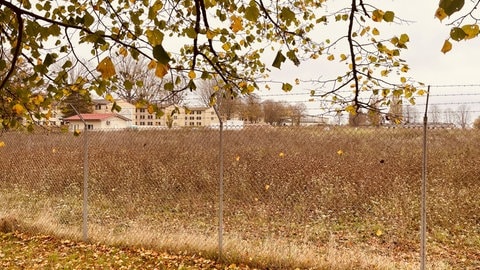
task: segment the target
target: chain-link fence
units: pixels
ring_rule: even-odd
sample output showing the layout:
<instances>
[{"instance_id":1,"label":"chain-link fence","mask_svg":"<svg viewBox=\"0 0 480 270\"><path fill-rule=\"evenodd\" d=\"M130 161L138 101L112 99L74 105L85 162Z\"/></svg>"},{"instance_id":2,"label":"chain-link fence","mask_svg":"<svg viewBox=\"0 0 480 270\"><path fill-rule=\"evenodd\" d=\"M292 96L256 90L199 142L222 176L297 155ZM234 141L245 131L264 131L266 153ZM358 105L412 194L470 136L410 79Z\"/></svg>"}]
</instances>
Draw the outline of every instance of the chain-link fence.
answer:
<instances>
[{"instance_id":1,"label":"chain-link fence","mask_svg":"<svg viewBox=\"0 0 480 270\"><path fill-rule=\"evenodd\" d=\"M149 247L162 250L195 252L203 256L216 257L221 249L224 260L235 262L249 262L260 267L281 268L363 267L370 265L388 269L411 269L419 266L421 207L422 161L424 137L422 128L322 126L302 127L274 127L267 125L246 125L239 129L222 131L222 151L220 151L220 130L197 128L150 130L88 131L75 136L70 133L40 131L32 133L6 132L1 135L0 162L2 177L0 184L0 216L11 216L40 231L80 239L86 210L88 214L88 238L96 241ZM480 130L445 127L427 129L427 227L429 263L433 269L474 269L480 266ZM88 173L88 209L83 203L85 173ZM88 171L84 167L84 150L88 150ZM224 194L219 194L222 180Z\"/></svg>"}]
</instances>

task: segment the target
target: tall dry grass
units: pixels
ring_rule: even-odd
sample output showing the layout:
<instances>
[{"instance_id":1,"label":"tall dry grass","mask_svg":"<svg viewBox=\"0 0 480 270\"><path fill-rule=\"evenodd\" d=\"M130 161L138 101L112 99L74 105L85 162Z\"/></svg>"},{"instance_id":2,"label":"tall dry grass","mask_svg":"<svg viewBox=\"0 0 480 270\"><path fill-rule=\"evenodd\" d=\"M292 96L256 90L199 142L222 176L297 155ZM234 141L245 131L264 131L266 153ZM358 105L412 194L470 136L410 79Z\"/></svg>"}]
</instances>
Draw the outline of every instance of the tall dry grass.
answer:
<instances>
[{"instance_id":1,"label":"tall dry grass","mask_svg":"<svg viewBox=\"0 0 480 270\"><path fill-rule=\"evenodd\" d=\"M314 128L250 128L239 131L224 131L225 229L225 259L234 262L247 262L259 267L282 268L352 269L413 269L418 266L420 211L420 191L422 160L422 130L409 129ZM219 157L219 133L215 130L190 129L186 130L89 132L89 212L90 236L95 239L116 244L139 244L167 250L197 252L214 258L217 254ZM0 186L1 215L12 215L37 228L69 237L79 237L81 233L83 165L83 136L58 133L5 133L0 138L6 145L0 149L2 179ZM428 140L428 252L433 269L461 269L480 266L480 174L478 169L480 133L473 131L447 130L430 130Z\"/></svg>"}]
</instances>

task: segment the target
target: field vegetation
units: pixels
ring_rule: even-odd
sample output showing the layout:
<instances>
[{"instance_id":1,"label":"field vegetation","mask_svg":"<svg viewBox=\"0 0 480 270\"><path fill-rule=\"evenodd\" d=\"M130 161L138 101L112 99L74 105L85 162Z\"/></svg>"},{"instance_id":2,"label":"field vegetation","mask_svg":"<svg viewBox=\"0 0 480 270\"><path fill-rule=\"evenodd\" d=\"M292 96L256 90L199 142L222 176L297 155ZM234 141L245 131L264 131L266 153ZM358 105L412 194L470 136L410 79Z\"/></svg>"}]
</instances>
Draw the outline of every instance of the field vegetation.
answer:
<instances>
[{"instance_id":1,"label":"field vegetation","mask_svg":"<svg viewBox=\"0 0 480 270\"><path fill-rule=\"evenodd\" d=\"M264 127L224 132L224 260L228 264L243 264L258 268L281 269L305 268L320 269L415 269L419 267L420 190L422 175L422 129L349 128L276 128ZM97 132L88 132L89 182L89 240L95 243L143 248L164 252L196 255L211 260L218 260L219 158L219 130L188 129L184 130ZM32 134L6 132L0 138L4 145L0 150L2 178L0 185L0 217L13 217L24 231L74 240L81 240L84 133L77 137L71 134L38 132ZM427 250L429 269L477 269L480 265L480 147L480 133L476 130L428 130L428 197L428 241Z\"/></svg>"}]
</instances>

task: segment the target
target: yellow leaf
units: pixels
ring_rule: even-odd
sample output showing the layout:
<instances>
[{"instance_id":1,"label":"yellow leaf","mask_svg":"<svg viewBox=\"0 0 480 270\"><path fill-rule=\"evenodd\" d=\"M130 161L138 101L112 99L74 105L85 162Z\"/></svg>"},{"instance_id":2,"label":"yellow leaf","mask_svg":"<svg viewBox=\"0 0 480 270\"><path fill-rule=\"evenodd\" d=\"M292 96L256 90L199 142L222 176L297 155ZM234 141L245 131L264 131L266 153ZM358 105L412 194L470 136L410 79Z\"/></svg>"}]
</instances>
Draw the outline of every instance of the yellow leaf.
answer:
<instances>
[{"instance_id":1,"label":"yellow leaf","mask_svg":"<svg viewBox=\"0 0 480 270\"><path fill-rule=\"evenodd\" d=\"M408 65L403 65L401 69L401 71L405 73L408 72L409 68Z\"/></svg>"},{"instance_id":2,"label":"yellow leaf","mask_svg":"<svg viewBox=\"0 0 480 270\"><path fill-rule=\"evenodd\" d=\"M196 78L196 74L194 70L190 70L189 74L188 72L188 77L193 80L194 79Z\"/></svg>"},{"instance_id":3,"label":"yellow leaf","mask_svg":"<svg viewBox=\"0 0 480 270\"><path fill-rule=\"evenodd\" d=\"M155 60L151 60L149 64L148 65L148 69L152 70L150 69L155 69L157 65L157 62Z\"/></svg>"},{"instance_id":4,"label":"yellow leaf","mask_svg":"<svg viewBox=\"0 0 480 270\"><path fill-rule=\"evenodd\" d=\"M385 76L384 77L388 76L389 71L387 70L382 70L381 72L381 76Z\"/></svg>"},{"instance_id":5,"label":"yellow leaf","mask_svg":"<svg viewBox=\"0 0 480 270\"><path fill-rule=\"evenodd\" d=\"M421 96L424 95L425 95L426 91L421 89L417 91L417 94Z\"/></svg>"},{"instance_id":6,"label":"yellow leaf","mask_svg":"<svg viewBox=\"0 0 480 270\"><path fill-rule=\"evenodd\" d=\"M169 69L169 66L161 63L157 63L156 67L155 74L157 77L162 78L166 75Z\"/></svg>"},{"instance_id":7,"label":"yellow leaf","mask_svg":"<svg viewBox=\"0 0 480 270\"><path fill-rule=\"evenodd\" d=\"M377 9L378 10L374 10L372 14L372 20L376 22L381 22L383 18L384 12L384 11Z\"/></svg>"},{"instance_id":8,"label":"yellow leaf","mask_svg":"<svg viewBox=\"0 0 480 270\"><path fill-rule=\"evenodd\" d=\"M435 17L439 19L441 21L447 17L448 16L443 8L439 7L436 11L435 13Z\"/></svg>"},{"instance_id":9,"label":"yellow leaf","mask_svg":"<svg viewBox=\"0 0 480 270\"><path fill-rule=\"evenodd\" d=\"M451 44L449 40L448 42L448 38L443 44L443 46L441 52L445 53L449 52L452 48L452 42Z\"/></svg>"},{"instance_id":10,"label":"yellow leaf","mask_svg":"<svg viewBox=\"0 0 480 270\"><path fill-rule=\"evenodd\" d=\"M110 102L114 102L114 99L112 95L111 94L107 94L105 97L106 100Z\"/></svg>"},{"instance_id":11,"label":"yellow leaf","mask_svg":"<svg viewBox=\"0 0 480 270\"><path fill-rule=\"evenodd\" d=\"M12 109L12 110L15 114L20 115L24 113L25 109L21 104L15 104Z\"/></svg>"},{"instance_id":12,"label":"yellow leaf","mask_svg":"<svg viewBox=\"0 0 480 270\"><path fill-rule=\"evenodd\" d=\"M112 61L110 57L105 57L98 65L96 68L97 71L101 73L101 76L103 79L107 79L115 75L116 73L115 68Z\"/></svg>"},{"instance_id":13,"label":"yellow leaf","mask_svg":"<svg viewBox=\"0 0 480 270\"><path fill-rule=\"evenodd\" d=\"M54 148L52 149L52 153L56 153L57 150Z\"/></svg>"},{"instance_id":14,"label":"yellow leaf","mask_svg":"<svg viewBox=\"0 0 480 270\"><path fill-rule=\"evenodd\" d=\"M375 35L379 35L380 33L378 29L376 28L375 27L372 31L372 34Z\"/></svg>"},{"instance_id":15,"label":"yellow leaf","mask_svg":"<svg viewBox=\"0 0 480 270\"><path fill-rule=\"evenodd\" d=\"M402 83L406 83L406 78L405 77L401 77L400 80Z\"/></svg>"},{"instance_id":16,"label":"yellow leaf","mask_svg":"<svg viewBox=\"0 0 480 270\"><path fill-rule=\"evenodd\" d=\"M335 59L334 54L333 56L332 54L328 56L327 59L327 60L332 61Z\"/></svg>"},{"instance_id":17,"label":"yellow leaf","mask_svg":"<svg viewBox=\"0 0 480 270\"><path fill-rule=\"evenodd\" d=\"M213 39L217 34L216 32L209 29L206 33L207 39Z\"/></svg>"},{"instance_id":18,"label":"yellow leaf","mask_svg":"<svg viewBox=\"0 0 480 270\"><path fill-rule=\"evenodd\" d=\"M147 110L149 114L153 114L155 110L154 109L153 105L150 104L150 106L149 104Z\"/></svg>"},{"instance_id":19,"label":"yellow leaf","mask_svg":"<svg viewBox=\"0 0 480 270\"><path fill-rule=\"evenodd\" d=\"M337 151L338 156L339 155L343 155L344 154L343 149L342 151L341 149Z\"/></svg>"},{"instance_id":20,"label":"yellow leaf","mask_svg":"<svg viewBox=\"0 0 480 270\"><path fill-rule=\"evenodd\" d=\"M382 230L378 229L376 232L376 234L379 238L382 234L383 236L383 234Z\"/></svg>"},{"instance_id":21,"label":"yellow leaf","mask_svg":"<svg viewBox=\"0 0 480 270\"><path fill-rule=\"evenodd\" d=\"M340 55L341 61L345 61L347 58L348 57L344 54L342 54Z\"/></svg>"},{"instance_id":22,"label":"yellow leaf","mask_svg":"<svg viewBox=\"0 0 480 270\"><path fill-rule=\"evenodd\" d=\"M465 32L466 36L465 38L466 40L474 38L479 35L480 30L478 25L474 24L472 25L466 25L462 26L462 30Z\"/></svg>"},{"instance_id":23,"label":"yellow leaf","mask_svg":"<svg viewBox=\"0 0 480 270\"><path fill-rule=\"evenodd\" d=\"M356 114L356 110L355 106L351 105L350 105L346 107L345 110L347 112L354 115Z\"/></svg>"},{"instance_id":24,"label":"yellow leaf","mask_svg":"<svg viewBox=\"0 0 480 270\"><path fill-rule=\"evenodd\" d=\"M126 57L128 55L128 51L123 47L122 46L119 50L119 54L123 56L124 57Z\"/></svg>"},{"instance_id":25,"label":"yellow leaf","mask_svg":"<svg viewBox=\"0 0 480 270\"><path fill-rule=\"evenodd\" d=\"M230 43L226 42L228 43L224 43L222 46L222 47L225 51L229 51L231 47Z\"/></svg>"},{"instance_id":26,"label":"yellow leaf","mask_svg":"<svg viewBox=\"0 0 480 270\"><path fill-rule=\"evenodd\" d=\"M242 18L234 15L230 17L231 21L231 25L230 27L233 32L236 33L241 30L243 30Z\"/></svg>"},{"instance_id":27,"label":"yellow leaf","mask_svg":"<svg viewBox=\"0 0 480 270\"><path fill-rule=\"evenodd\" d=\"M5 147L6 144L2 141L0 141L0 147Z\"/></svg>"},{"instance_id":28,"label":"yellow leaf","mask_svg":"<svg viewBox=\"0 0 480 270\"><path fill-rule=\"evenodd\" d=\"M284 156L285 158L285 154L282 152L280 152L279 155L279 157L283 158Z\"/></svg>"},{"instance_id":29,"label":"yellow leaf","mask_svg":"<svg viewBox=\"0 0 480 270\"><path fill-rule=\"evenodd\" d=\"M235 160L238 161L240 160L240 156L236 156Z\"/></svg>"},{"instance_id":30,"label":"yellow leaf","mask_svg":"<svg viewBox=\"0 0 480 270\"><path fill-rule=\"evenodd\" d=\"M266 184L265 186L265 190L268 190L270 187L270 185Z\"/></svg>"}]
</instances>

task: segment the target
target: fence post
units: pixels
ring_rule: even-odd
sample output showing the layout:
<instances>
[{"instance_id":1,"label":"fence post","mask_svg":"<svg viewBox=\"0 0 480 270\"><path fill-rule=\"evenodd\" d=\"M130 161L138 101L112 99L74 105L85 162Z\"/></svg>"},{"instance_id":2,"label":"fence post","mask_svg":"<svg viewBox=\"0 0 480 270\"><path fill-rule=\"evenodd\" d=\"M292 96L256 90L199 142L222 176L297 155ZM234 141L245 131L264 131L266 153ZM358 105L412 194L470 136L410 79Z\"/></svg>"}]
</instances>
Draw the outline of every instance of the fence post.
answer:
<instances>
[{"instance_id":1,"label":"fence post","mask_svg":"<svg viewBox=\"0 0 480 270\"><path fill-rule=\"evenodd\" d=\"M89 166L88 157L88 139L87 132L88 128L87 124L80 113L76 109L72 104L69 104L82 121L84 125L84 132L83 136L84 138L83 151L84 155L83 160L83 169L84 167L83 174L84 178L83 179L83 200L82 221L82 239L85 243L88 239L88 183L89 169L88 164Z\"/></svg>"},{"instance_id":2,"label":"fence post","mask_svg":"<svg viewBox=\"0 0 480 270\"><path fill-rule=\"evenodd\" d=\"M219 206L218 213L219 217L218 238L219 261L223 260L223 226L224 228L223 219L223 212L224 204L223 206L224 196L224 181L223 177L224 171L224 162L223 129L223 122L217 107L215 104L213 107L219 121L219 199Z\"/></svg>"},{"instance_id":3,"label":"fence post","mask_svg":"<svg viewBox=\"0 0 480 270\"><path fill-rule=\"evenodd\" d=\"M427 181L427 137L428 113L428 106L430 90L430 85L428 86L427 95L425 109L423 120L423 149L422 172L421 195L421 229L420 236L421 240L420 255L421 259L420 268L421 270L425 270L426 264L426 239L427 215L426 211Z\"/></svg>"}]
</instances>

